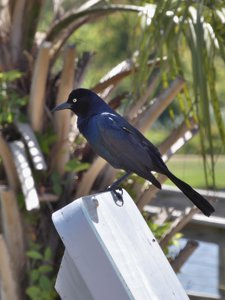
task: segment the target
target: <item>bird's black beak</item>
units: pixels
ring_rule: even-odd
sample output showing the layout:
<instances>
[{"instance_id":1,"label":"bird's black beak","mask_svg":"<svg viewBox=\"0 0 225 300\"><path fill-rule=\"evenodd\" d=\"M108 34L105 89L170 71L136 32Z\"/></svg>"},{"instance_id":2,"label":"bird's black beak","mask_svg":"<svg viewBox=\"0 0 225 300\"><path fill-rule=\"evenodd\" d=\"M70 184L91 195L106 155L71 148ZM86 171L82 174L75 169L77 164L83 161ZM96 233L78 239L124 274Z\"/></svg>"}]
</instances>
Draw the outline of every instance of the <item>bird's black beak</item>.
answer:
<instances>
[{"instance_id":1,"label":"bird's black beak","mask_svg":"<svg viewBox=\"0 0 225 300\"><path fill-rule=\"evenodd\" d=\"M71 104L67 102L65 102L63 103L58 105L50 111L52 112L52 113L56 111L67 109L70 109L71 108Z\"/></svg>"}]
</instances>

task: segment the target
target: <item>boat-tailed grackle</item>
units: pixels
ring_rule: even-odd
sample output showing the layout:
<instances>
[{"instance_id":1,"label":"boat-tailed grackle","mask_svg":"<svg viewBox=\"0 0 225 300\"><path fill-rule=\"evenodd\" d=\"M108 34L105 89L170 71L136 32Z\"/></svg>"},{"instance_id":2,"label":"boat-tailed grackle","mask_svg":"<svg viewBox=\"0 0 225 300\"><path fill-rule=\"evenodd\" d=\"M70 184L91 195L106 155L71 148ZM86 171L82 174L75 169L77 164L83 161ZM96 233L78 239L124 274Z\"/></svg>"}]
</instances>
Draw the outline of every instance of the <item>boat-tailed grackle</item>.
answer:
<instances>
[{"instance_id":1,"label":"boat-tailed grackle","mask_svg":"<svg viewBox=\"0 0 225 300\"><path fill-rule=\"evenodd\" d=\"M214 211L213 206L189 185L178 178L171 172L163 161L160 154L159 150L134 127L120 115L112 109L96 94L92 91L84 88L79 88L70 93L67 101L55 107L52 112L69 108L78 116L77 123L79 130L91 145L95 152L111 164L115 168L126 170L126 173L123 177L111 185L108 189L115 190L121 182L123 180L133 172L146 179L160 189L161 185L151 172L154 171L165 175L193 202L206 216L210 216Z\"/></svg>"}]
</instances>

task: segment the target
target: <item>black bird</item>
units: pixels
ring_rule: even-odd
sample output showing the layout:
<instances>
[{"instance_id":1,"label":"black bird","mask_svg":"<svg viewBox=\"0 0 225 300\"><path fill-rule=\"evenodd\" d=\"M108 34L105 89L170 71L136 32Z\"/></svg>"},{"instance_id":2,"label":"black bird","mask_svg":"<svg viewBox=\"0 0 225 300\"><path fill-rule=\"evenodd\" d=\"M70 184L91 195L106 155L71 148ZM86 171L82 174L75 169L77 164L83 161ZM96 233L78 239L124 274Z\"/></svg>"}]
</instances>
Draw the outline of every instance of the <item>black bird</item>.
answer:
<instances>
[{"instance_id":1,"label":"black bird","mask_svg":"<svg viewBox=\"0 0 225 300\"><path fill-rule=\"evenodd\" d=\"M213 206L189 185L178 178L169 170L163 161L159 150L136 129L121 116L112 109L95 93L87 89L79 88L70 93L66 102L54 107L53 112L59 110L70 109L78 116L77 123L79 130L90 144L96 153L107 161L115 168L126 170L126 174L110 186L110 190L115 190L122 181L132 173L134 173L146 179L159 188L161 188L160 182L155 178L151 172L154 171L165 175L193 202L206 216L210 216L214 211Z\"/></svg>"}]
</instances>

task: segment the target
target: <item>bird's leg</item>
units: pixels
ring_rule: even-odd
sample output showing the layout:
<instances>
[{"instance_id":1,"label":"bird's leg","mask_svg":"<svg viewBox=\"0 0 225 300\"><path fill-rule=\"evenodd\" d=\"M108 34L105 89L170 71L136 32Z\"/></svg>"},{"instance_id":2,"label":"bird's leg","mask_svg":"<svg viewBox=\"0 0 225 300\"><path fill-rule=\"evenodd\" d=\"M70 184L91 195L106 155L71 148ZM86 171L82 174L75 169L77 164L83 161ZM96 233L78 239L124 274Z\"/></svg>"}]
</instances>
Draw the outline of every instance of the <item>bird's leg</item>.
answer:
<instances>
[{"instance_id":1,"label":"bird's leg","mask_svg":"<svg viewBox=\"0 0 225 300\"><path fill-rule=\"evenodd\" d=\"M118 186L122 183L120 182L122 182L128 177L129 177L132 172L128 172L126 173L118 179L111 185L105 190L108 191L113 191L117 198L121 203L121 207L123 204L123 196L122 198L123 193L122 188Z\"/></svg>"},{"instance_id":2,"label":"bird's leg","mask_svg":"<svg viewBox=\"0 0 225 300\"><path fill-rule=\"evenodd\" d=\"M130 176L132 172L128 172L126 173L115 181L114 183L107 188L107 190L112 190L114 191L119 188L119 186L126 178Z\"/></svg>"}]
</instances>

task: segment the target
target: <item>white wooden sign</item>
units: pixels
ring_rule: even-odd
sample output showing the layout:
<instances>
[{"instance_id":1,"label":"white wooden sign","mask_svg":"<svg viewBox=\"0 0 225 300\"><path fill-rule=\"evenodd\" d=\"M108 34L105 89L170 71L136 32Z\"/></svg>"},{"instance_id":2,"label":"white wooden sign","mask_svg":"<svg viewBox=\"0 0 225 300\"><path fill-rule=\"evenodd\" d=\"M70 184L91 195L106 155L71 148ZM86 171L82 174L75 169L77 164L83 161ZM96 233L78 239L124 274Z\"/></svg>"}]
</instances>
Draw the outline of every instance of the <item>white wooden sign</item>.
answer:
<instances>
[{"instance_id":1,"label":"white wooden sign","mask_svg":"<svg viewBox=\"0 0 225 300\"><path fill-rule=\"evenodd\" d=\"M52 218L56 228L66 248L61 264L56 283L56 289L61 297L61 299L74 300L93 300L121 300L131 299L140 300L175 300L184 300L188 298L179 281L146 223L133 201L124 189L123 191L124 206L120 206L115 203L115 197L111 192L107 192L81 198L78 199L53 214Z\"/></svg>"}]
</instances>

